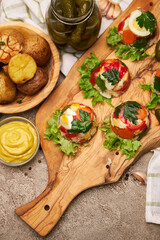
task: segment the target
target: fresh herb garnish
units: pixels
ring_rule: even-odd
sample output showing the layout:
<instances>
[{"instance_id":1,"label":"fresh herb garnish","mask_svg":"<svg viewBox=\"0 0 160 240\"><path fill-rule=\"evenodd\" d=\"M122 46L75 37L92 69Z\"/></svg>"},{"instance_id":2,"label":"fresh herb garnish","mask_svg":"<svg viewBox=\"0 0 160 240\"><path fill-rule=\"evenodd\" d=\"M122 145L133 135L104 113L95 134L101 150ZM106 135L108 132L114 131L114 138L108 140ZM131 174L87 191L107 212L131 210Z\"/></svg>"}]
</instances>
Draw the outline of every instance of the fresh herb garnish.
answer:
<instances>
[{"instance_id":1,"label":"fresh herb garnish","mask_svg":"<svg viewBox=\"0 0 160 240\"><path fill-rule=\"evenodd\" d=\"M111 85L114 85L120 81L119 74L120 74L118 70L114 68L112 70L108 70L106 73L106 70L103 74L102 72L102 76L106 78L109 83L110 81Z\"/></svg>"},{"instance_id":2,"label":"fresh herb garnish","mask_svg":"<svg viewBox=\"0 0 160 240\"><path fill-rule=\"evenodd\" d=\"M105 83L100 77L99 75L95 80L95 82L101 90L102 92L106 90L107 89L105 85Z\"/></svg>"},{"instance_id":3,"label":"fresh herb garnish","mask_svg":"<svg viewBox=\"0 0 160 240\"><path fill-rule=\"evenodd\" d=\"M137 125L137 121L138 119L136 115L138 115L138 113L137 109L142 109L142 106L138 103L134 101L128 101L119 105L115 108L115 114L117 118L121 110L122 106L123 106L124 110L123 117L124 115L125 119L127 119L134 124Z\"/></svg>"},{"instance_id":4,"label":"fresh herb garnish","mask_svg":"<svg viewBox=\"0 0 160 240\"><path fill-rule=\"evenodd\" d=\"M111 126L110 118L106 118L104 122L104 125L102 125L101 130L105 132L105 136L107 140L105 140L104 145L105 148L111 151L116 150L120 150L121 148L121 153L124 155L126 155L126 159L129 160L134 157L136 153L140 147L141 146L141 142L138 140L128 139L124 139L116 135L112 129Z\"/></svg>"},{"instance_id":5,"label":"fresh herb garnish","mask_svg":"<svg viewBox=\"0 0 160 240\"><path fill-rule=\"evenodd\" d=\"M124 60L131 58L131 61L137 61L142 60L148 56L154 57L152 56L154 55L147 55L145 47L146 47L150 37L143 39L139 39L133 44L133 48L129 47L129 46L122 43L121 39L118 33L118 29L117 27L113 27L109 29L109 31L110 35L106 37L107 41L107 44L112 48L114 48L115 46L116 50L115 53L117 57L121 58Z\"/></svg>"},{"instance_id":6,"label":"fresh herb garnish","mask_svg":"<svg viewBox=\"0 0 160 240\"><path fill-rule=\"evenodd\" d=\"M139 26L141 27L139 28L145 27L145 29L150 31L150 32L152 35L155 31L157 23L155 18L153 14L151 12L147 11L148 12L142 12L140 16L136 18L136 22L137 21Z\"/></svg>"},{"instance_id":7,"label":"fresh herb garnish","mask_svg":"<svg viewBox=\"0 0 160 240\"><path fill-rule=\"evenodd\" d=\"M86 112L87 111L80 110L79 113L80 111L80 116L81 120L77 119L75 119L71 122L72 128L71 126L71 130L67 130L70 132L73 133L85 133L89 131L91 129L92 125L92 121L90 119L90 113Z\"/></svg>"},{"instance_id":8,"label":"fresh herb garnish","mask_svg":"<svg viewBox=\"0 0 160 240\"><path fill-rule=\"evenodd\" d=\"M5 45L5 42L4 41L0 41L0 45Z\"/></svg>"},{"instance_id":9,"label":"fresh herb garnish","mask_svg":"<svg viewBox=\"0 0 160 240\"><path fill-rule=\"evenodd\" d=\"M92 51L90 59L87 57L84 62L78 69L81 75L81 77L79 81L79 86L82 91L83 89L83 94L84 98L89 99L89 98L93 98L92 101L92 105L94 106L99 102L103 104L105 100L110 106L112 106L111 101L111 99L108 99L102 96L92 85L90 81L92 71L97 67L99 66L101 62L99 60L93 52Z\"/></svg>"},{"instance_id":10,"label":"fresh herb garnish","mask_svg":"<svg viewBox=\"0 0 160 240\"><path fill-rule=\"evenodd\" d=\"M68 140L62 136L58 127L58 120L60 116L61 112L60 110L56 110L53 114L53 115L48 122L48 125L45 132L45 139L51 140L53 141L55 145L60 145L59 150L63 151L64 153L68 155L70 154L75 155L77 151L76 148L81 146L77 143L74 143Z\"/></svg>"},{"instance_id":11,"label":"fresh herb garnish","mask_svg":"<svg viewBox=\"0 0 160 240\"><path fill-rule=\"evenodd\" d=\"M152 91L152 93L153 93L151 98L150 100L146 105L148 109L154 109L160 102L160 97L156 92L156 90L152 88L151 84L140 84L139 87L145 90Z\"/></svg>"}]
</instances>

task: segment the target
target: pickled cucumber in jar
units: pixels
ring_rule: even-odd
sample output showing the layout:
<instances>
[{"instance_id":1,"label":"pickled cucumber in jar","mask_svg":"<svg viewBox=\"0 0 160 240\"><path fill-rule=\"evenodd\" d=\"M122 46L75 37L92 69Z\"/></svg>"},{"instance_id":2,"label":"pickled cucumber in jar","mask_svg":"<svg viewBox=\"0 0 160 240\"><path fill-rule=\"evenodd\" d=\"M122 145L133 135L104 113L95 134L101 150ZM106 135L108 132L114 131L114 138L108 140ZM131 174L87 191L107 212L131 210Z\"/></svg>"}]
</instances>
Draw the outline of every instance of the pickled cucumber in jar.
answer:
<instances>
[{"instance_id":1,"label":"pickled cucumber in jar","mask_svg":"<svg viewBox=\"0 0 160 240\"><path fill-rule=\"evenodd\" d=\"M87 49L94 43L97 38L100 29L101 23L101 15L99 9L93 0L51 0L51 4L46 15L46 22L49 34L53 41L60 47L68 45L72 46L74 49L82 51Z\"/></svg>"}]
</instances>

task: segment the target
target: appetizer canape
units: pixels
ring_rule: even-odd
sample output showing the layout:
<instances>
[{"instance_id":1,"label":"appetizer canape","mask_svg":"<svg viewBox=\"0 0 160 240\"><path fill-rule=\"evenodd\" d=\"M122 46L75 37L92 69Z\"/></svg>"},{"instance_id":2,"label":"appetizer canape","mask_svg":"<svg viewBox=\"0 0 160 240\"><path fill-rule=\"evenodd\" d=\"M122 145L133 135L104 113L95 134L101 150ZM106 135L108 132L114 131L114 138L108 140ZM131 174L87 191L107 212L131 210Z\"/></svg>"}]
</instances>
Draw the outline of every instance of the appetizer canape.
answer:
<instances>
[{"instance_id":1,"label":"appetizer canape","mask_svg":"<svg viewBox=\"0 0 160 240\"><path fill-rule=\"evenodd\" d=\"M147 48L154 44L156 41L158 37L158 31L156 19L152 13L148 11L144 12L140 10L136 10L129 14L123 21L122 20L118 26L118 32L122 40L125 44L129 44L131 47L140 48L142 47Z\"/></svg>"},{"instance_id":2,"label":"appetizer canape","mask_svg":"<svg viewBox=\"0 0 160 240\"><path fill-rule=\"evenodd\" d=\"M117 59L108 59L104 61L103 61L100 66L95 69L91 74L91 80L90 78L91 83L97 90L100 94L106 98L117 97L122 94L128 89L130 82L130 75L127 66Z\"/></svg>"},{"instance_id":3,"label":"appetizer canape","mask_svg":"<svg viewBox=\"0 0 160 240\"><path fill-rule=\"evenodd\" d=\"M147 108L146 108L140 104L134 101L127 101L123 103L122 103L116 107L114 111L111 116L111 127L114 132L119 136L126 139L132 139L136 137L140 136L147 131L148 131L150 124L149 112L148 112Z\"/></svg>"},{"instance_id":4,"label":"appetizer canape","mask_svg":"<svg viewBox=\"0 0 160 240\"><path fill-rule=\"evenodd\" d=\"M93 110L89 107L85 105L78 103L73 103L73 104L65 106L64 108L56 110L54 113L53 117L48 121L48 125L45 132L45 138L49 140L51 139L56 145L59 144L60 148L59 149L68 155L70 154L75 155L76 151L75 147L79 147L89 141L94 134L96 133L97 129L97 124L96 115Z\"/></svg>"},{"instance_id":5,"label":"appetizer canape","mask_svg":"<svg viewBox=\"0 0 160 240\"><path fill-rule=\"evenodd\" d=\"M115 150L117 151L121 150L122 155L126 155L126 159L130 159L133 158L141 145L141 143L140 139L148 132L150 125L150 119L148 110L145 107L138 103L134 101L126 101L117 106L113 112L110 117L104 120L104 124L101 128L101 130L105 132L105 136L106 140L104 142L104 146L105 148L110 150L111 151Z\"/></svg>"},{"instance_id":6,"label":"appetizer canape","mask_svg":"<svg viewBox=\"0 0 160 240\"><path fill-rule=\"evenodd\" d=\"M125 92L128 88L130 84L130 76L129 71L126 65L121 61L117 59L108 59L101 62L100 61L92 51L91 53L91 57L89 58L87 57L84 61L84 62L78 69L81 75L81 77L79 81L79 86L82 91L83 89L83 96L87 99L92 98L92 105L95 106L97 102L104 103L104 101L108 103L111 107L112 106L111 101L111 97L117 97Z\"/></svg>"},{"instance_id":7,"label":"appetizer canape","mask_svg":"<svg viewBox=\"0 0 160 240\"><path fill-rule=\"evenodd\" d=\"M58 124L60 131L62 135L63 136L73 141L73 142L80 143L88 141L96 132L97 126L96 116L93 110L89 107L82 104L76 103L73 104L66 107L68 108L63 109L61 112Z\"/></svg>"},{"instance_id":8,"label":"appetizer canape","mask_svg":"<svg viewBox=\"0 0 160 240\"><path fill-rule=\"evenodd\" d=\"M107 36L107 43L111 48L116 47L116 51L115 52L116 56L123 59L127 59L131 58L131 61L142 60L146 57L149 56L146 50L157 41L159 33L158 34L158 29L157 22L155 17L151 12L147 11L135 10L124 18L119 24L118 27L113 27L109 29L109 36ZM152 53L150 56L154 57L153 56Z\"/></svg>"}]
</instances>

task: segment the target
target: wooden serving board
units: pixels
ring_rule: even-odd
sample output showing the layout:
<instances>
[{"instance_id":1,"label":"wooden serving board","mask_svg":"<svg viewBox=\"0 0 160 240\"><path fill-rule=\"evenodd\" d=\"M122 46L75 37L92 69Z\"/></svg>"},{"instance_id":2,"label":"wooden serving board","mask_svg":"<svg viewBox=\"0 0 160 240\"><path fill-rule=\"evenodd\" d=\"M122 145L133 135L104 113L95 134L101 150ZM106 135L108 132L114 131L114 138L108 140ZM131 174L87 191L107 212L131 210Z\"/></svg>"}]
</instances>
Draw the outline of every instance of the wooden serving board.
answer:
<instances>
[{"instance_id":1,"label":"wooden serving board","mask_svg":"<svg viewBox=\"0 0 160 240\"><path fill-rule=\"evenodd\" d=\"M151 127L148 133L142 140L142 146L134 159L126 160L124 155L119 152L113 151L112 152L104 148L103 143L105 139L103 134L100 128L92 139L89 146L81 148L75 157L71 156L68 157L58 150L58 146L55 146L52 141L44 140L44 132L46 128L47 122L50 118L55 110L70 103L79 102L92 107L90 99L85 100L78 86L78 82L80 75L77 69L83 62L85 58L90 56L92 50L101 61L107 58L115 58L114 51L109 48L106 43L106 37L108 33L108 28L99 39L75 64L64 81L49 97L40 108L36 116L36 124L40 134L42 148L44 152L48 166L49 177L48 184L44 192L34 200L27 204L16 209L16 213L29 225L42 236L48 234L58 221L71 201L81 192L86 189L99 185L111 183L118 181L126 169L138 159L144 153L156 147L160 146L160 137L159 139L160 127L152 110L151 115ZM121 96L112 100L113 105L115 106L124 101L129 100L137 101L145 105L150 100L151 92L141 90L138 86L141 83L149 83L153 72L158 69L160 65L155 58L149 58L138 62L124 61L129 68L131 75L132 82L128 90ZM139 7L145 10L151 11L156 17L158 22L160 22L160 8L157 0L152 1L153 4L150 4L150 0L135 0L129 7L111 26L118 26L118 24L125 15ZM106 104L97 104L94 110L96 113L100 127L104 119L110 115L113 108ZM109 162L110 158L112 162L109 169L105 167ZM148 50L151 54L154 50L155 46Z\"/></svg>"}]
</instances>

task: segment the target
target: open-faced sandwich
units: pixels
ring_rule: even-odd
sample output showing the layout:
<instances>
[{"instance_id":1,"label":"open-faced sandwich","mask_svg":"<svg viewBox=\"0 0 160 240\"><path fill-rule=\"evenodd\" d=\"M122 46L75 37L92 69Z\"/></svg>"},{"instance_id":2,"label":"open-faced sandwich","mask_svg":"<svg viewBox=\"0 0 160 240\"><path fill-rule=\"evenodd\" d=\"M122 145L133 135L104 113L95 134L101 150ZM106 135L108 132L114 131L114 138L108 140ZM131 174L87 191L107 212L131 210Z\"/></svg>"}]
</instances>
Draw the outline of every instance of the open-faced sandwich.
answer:
<instances>
[{"instance_id":1,"label":"open-faced sandwich","mask_svg":"<svg viewBox=\"0 0 160 240\"><path fill-rule=\"evenodd\" d=\"M149 112L146 107L142 106L142 105L135 101L126 101L117 106L112 113L110 118L108 118L104 121L104 125L102 126L101 130L105 132L106 141L104 143L105 148L109 149L110 150L119 150L121 149L122 154L126 154L126 159L130 159L135 156L136 151L138 150L141 145L140 139L148 132L150 125L150 121Z\"/></svg>"},{"instance_id":2,"label":"open-faced sandwich","mask_svg":"<svg viewBox=\"0 0 160 240\"><path fill-rule=\"evenodd\" d=\"M146 52L146 50L156 42L158 38L158 29L157 22L155 16L151 13L152 12L139 10L137 9L132 12L128 15L119 23L118 27L113 27L108 30L110 34L107 38L107 44L112 47L116 47L116 51L115 54L119 57L123 59L126 59L131 58L131 61L140 60L144 59L145 57L149 56Z\"/></svg>"},{"instance_id":3,"label":"open-faced sandwich","mask_svg":"<svg viewBox=\"0 0 160 240\"><path fill-rule=\"evenodd\" d=\"M93 107L98 102L104 103L103 102L105 101L110 105L112 106L111 101L111 97L117 97L125 92L128 88L130 84L130 76L129 71L126 65L121 61L117 59L107 59L101 62L99 60L92 51L91 53L91 57L90 58L86 58L84 62L79 68L79 72L81 73L81 77L79 81L79 87L83 90L83 94L84 98L93 98L92 101Z\"/></svg>"},{"instance_id":4,"label":"open-faced sandwich","mask_svg":"<svg viewBox=\"0 0 160 240\"><path fill-rule=\"evenodd\" d=\"M57 144L61 145L59 149L68 155L70 154L75 155L76 151L75 147L80 147L81 144L88 142L95 133L96 133L97 129L97 124L96 115L93 110L89 107L85 105L78 103L73 103L73 104L65 106L64 108L56 110L52 118L48 121L48 125L46 130L45 133L45 138L50 140L51 139L56 144Z\"/></svg>"}]
</instances>

